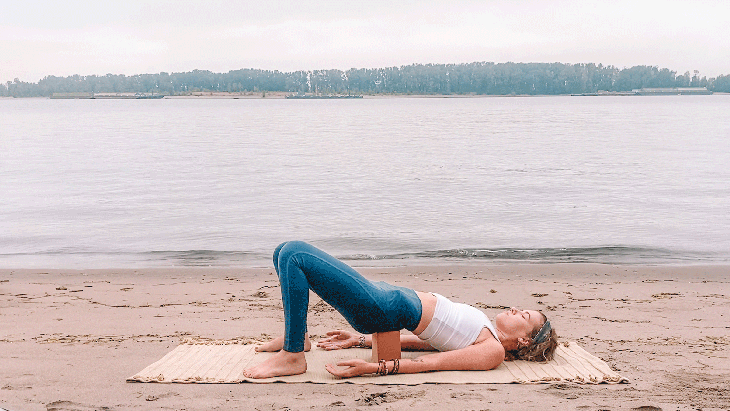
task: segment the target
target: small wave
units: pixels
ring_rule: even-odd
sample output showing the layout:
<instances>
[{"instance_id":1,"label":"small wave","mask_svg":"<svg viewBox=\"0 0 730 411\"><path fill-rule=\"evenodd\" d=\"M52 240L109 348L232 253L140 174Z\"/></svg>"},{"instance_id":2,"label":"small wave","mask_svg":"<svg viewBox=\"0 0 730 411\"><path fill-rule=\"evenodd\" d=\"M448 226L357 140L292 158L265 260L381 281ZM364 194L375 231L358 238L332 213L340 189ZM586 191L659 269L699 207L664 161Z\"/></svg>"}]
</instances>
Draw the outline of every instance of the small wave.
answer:
<instances>
[{"instance_id":1,"label":"small wave","mask_svg":"<svg viewBox=\"0 0 730 411\"><path fill-rule=\"evenodd\" d=\"M17 268L125 268L132 267L136 268L169 267L181 266L186 267L237 267L264 266L270 263L270 255L261 253L241 251L195 250L171 251L118 252L70 251L54 251L27 253L12 253L0 254L0 267Z\"/></svg>"},{"instance_id":2,"label":"small wave","mask_svg":"<svg viewBox=\"0 0 730 411\"><path fill-rule=\"evenodd\" d=\"M188 250L184 251L154 251L142 253L149 262L166 262L172 265L189 266L229 266L244 265L259 260L263 260L264 256L257 253L241 251L194 250Z\"/></svg>"},{"instance_id":3,"label":"small wave","mask_svg":"<svg viewBox=\"0 0 730 411\"><path fill-rule=\"evenodd\" d=\"M727 262L728 258L710 253L686 252L679 252L667 249L620 246L601 246L599 247L538 248L465 248L378 255L370 255L358 254L340 257L345 260L404 260L408 259L427 260L441 259L450 260L482 260L505 261L554 262L584 262L607 263L640 263L681 262Z\"/></svg>"},{"instance_id":4,"label":"small wave","mask_svg":"<svg viewBox=\"0 0 730 411\"><path fill-rule=\"evenodd\" d=\"M396 260L410 263L465 262L469 261L571 263L642 264L660 264L729 263L730 259L726 254L703 252L691 252L666 249L623 246L601 246L599 247L545 248L459 248L429 251L418 251L387 254L338 254L336 249L327 249L343 260L359 262L375 261L383 262ZM62 251L57 250L37 253L12 253L0 254L0 267L13 268L71 268L180 267L263 267L271 265L271 254L266 252L208 250L198 250L127 252L112 252Z\"/></svg>"}]
</instances>

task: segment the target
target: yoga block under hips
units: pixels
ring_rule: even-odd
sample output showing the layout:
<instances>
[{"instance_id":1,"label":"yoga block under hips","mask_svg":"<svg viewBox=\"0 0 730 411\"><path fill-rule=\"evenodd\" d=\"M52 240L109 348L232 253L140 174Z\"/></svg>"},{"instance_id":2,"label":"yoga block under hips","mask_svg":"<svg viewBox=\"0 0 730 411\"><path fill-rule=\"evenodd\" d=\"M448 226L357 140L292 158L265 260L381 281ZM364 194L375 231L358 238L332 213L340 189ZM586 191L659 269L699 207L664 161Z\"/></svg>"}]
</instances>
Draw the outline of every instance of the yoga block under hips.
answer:
<instances>
[{"instance_id":1,"label":"yoga block under hips","mask_svg":"<svg viewBox=\"0 0 730 411\"><path fill-rule=\"evenodd\" d=\"M390 332L372 333L372 362L377 362L381 360L386 360L401 359L400 331L392 331Z\"/></svg>"}]
</instances>

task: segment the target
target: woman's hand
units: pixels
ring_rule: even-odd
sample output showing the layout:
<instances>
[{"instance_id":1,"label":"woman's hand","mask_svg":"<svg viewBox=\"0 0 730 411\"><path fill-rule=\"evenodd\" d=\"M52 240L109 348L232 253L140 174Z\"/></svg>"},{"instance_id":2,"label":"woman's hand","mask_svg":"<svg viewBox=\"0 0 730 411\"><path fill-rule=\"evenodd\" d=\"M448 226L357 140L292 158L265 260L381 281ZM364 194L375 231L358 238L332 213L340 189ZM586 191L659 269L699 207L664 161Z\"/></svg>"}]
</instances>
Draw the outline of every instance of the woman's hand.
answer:
<instances>
[{"instance_id":1,"label":"woman's hand","mask_svg":"<svg viewBox=\"0 0 730 411\"><path fill-rule=\"evenodd\" d=\"M325 365L326 370L337 377L346 378L354 377L366 374L371 374L377 372L378 367L378 363L370 363L360 359L354 359L337 363L338 367L347 367L343 369L339 368L332 364Z\"/></svg>"},{"instance_id":2,"label":"woman's hand","mask_svg":"<svg viewBox=\"0 0 730 411\"><path fill-rule=\"evenodd\" d=\"M354 347L359 345L361 336L360 334L342 330L337 330L326 333L330 337L318 342L317 346L326 350L333 350L344 349Z\"/></svg>"}]
</instances>

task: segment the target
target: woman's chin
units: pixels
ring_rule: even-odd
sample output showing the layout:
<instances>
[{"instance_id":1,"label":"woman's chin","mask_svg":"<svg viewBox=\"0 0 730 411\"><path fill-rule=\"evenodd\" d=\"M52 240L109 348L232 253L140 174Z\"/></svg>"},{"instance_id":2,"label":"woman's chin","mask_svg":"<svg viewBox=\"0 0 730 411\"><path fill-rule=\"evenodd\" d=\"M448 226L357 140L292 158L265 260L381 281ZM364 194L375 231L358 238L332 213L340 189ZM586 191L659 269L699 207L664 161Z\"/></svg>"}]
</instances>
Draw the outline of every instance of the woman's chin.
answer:
<instances>
[{"instance_id":1,"label":"woman's chin","mask_svg":"<svg viewBox=\"0 0 730 411\"><path fill-rule=\"evenodd\" d=\"M497 324L502 323L508 314L508 311L504 311L506 312L502 312L496 315L494 319L496 325Z\"/></svg>"}]
</instances>

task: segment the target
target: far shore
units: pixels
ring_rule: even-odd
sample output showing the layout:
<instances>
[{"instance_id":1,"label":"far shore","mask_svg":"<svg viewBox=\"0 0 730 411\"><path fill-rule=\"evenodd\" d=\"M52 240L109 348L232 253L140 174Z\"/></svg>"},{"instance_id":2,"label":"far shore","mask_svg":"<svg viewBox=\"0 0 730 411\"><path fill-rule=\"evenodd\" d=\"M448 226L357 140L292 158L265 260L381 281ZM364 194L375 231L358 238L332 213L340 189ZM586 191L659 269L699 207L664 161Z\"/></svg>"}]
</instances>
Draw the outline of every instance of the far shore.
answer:
<instances>
[{"instance_id":1,"label":"far shore","mask_svg":"<svg viewBox=\"0 0 730 411\"><path fill-rule=\"evenodd\" d=\"M570 94L548 95L550 94L540 95L521 94L499 95L477 94L360 94L366 99L395 98L488 98L511 97L554 97L577 96ZM195 92L184 95L175 95L165 96L165 98L209 98L232 99L261 99L266 98L277 99L284 98L294 93L288 92L246 92L242 93L224 92ZM591 96L625 96L634 95L621 92L604 92L606 93L591 94ZM334 95L348 95L346 94L331 94ZM310 95L315 93L306 93ZM327 93L322 94L327 96Z\"/></svg>"},{"instance_id":2,"label":"far shore","mask_svg":"<svg viewBox=\"0 0 730 411\"><path fill-rule=\"evenodd\" d=\"M632 93L620 92L599 92L601 93L542 95L519 94L501 95L469 94L361 94L364 99L408 98L456 99L487 98L522 97L607 97L616 96L633 97L638 95ZM192 93L181 95L164 95L163 99L284 99L293 93L287 92L190 92ZM8 97L0 96L0 100L29 99L47 99L50 97ZM730 93L720 92L713 92L713 95L730 95ZM118 93L121 95L135 94L133 93ZM106 95L110 95L114 93L103 93ZM664 97L673 97L671 96L661 96Z\"/></svg>"}]
</instances>

